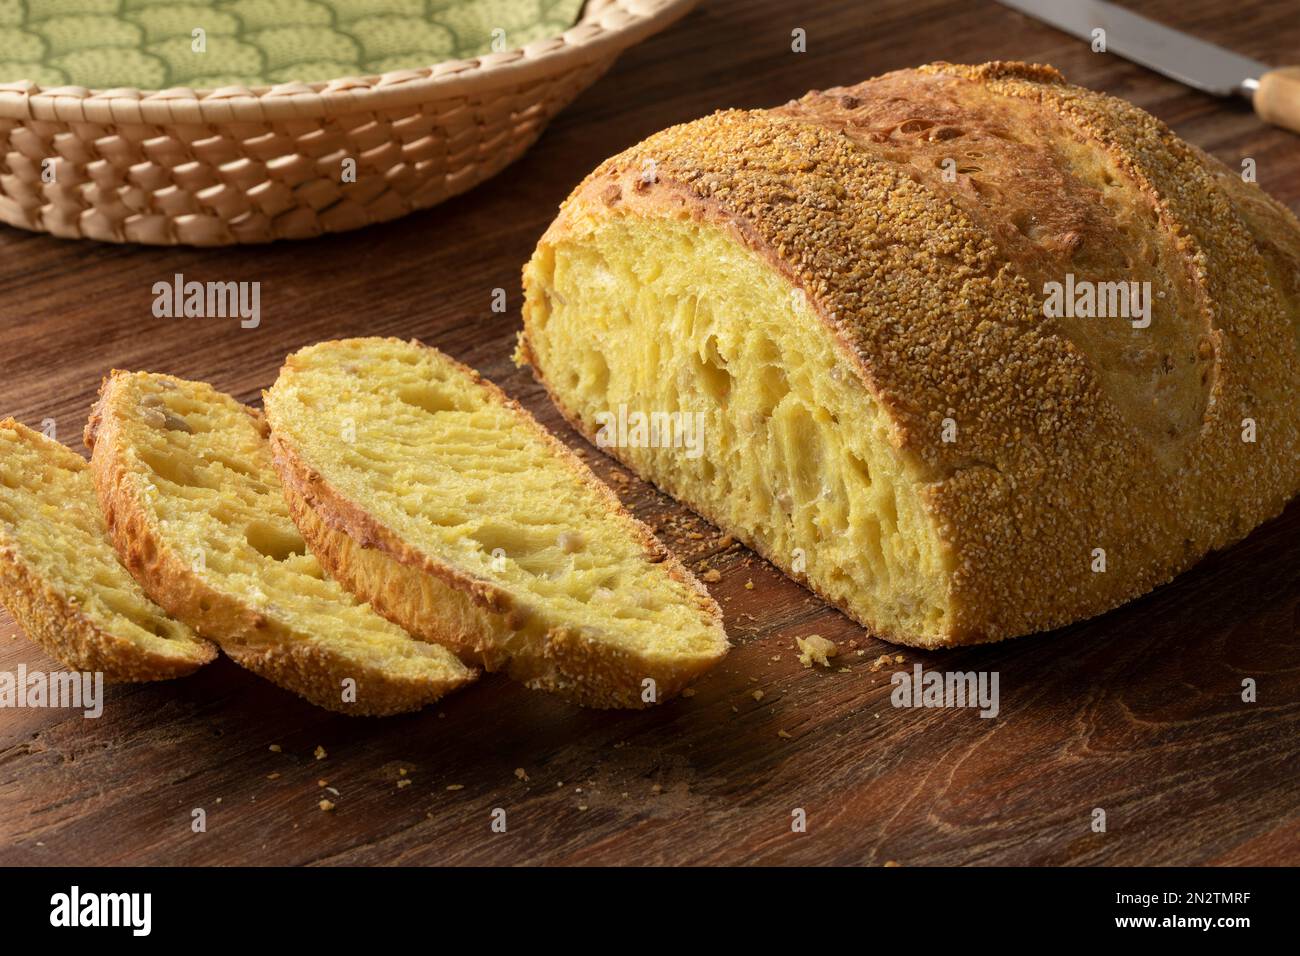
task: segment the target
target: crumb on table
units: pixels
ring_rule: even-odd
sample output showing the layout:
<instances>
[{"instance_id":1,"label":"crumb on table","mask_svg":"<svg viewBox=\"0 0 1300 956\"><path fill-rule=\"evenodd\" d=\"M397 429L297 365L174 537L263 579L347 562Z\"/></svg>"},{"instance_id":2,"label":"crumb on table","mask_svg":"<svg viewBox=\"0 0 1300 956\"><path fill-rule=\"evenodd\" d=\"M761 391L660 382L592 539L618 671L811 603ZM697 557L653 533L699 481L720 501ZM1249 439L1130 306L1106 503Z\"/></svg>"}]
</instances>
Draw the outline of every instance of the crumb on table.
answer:
<instances>
[{"instance_id":1,"label":"crumb on table","mask_svg":"<svg viewBox=\"0 0 1300 956\"><path fill-rule=\"evenodd\" d=\"M825 667L830 667L829 658L836 656L838 652L838 648L834 642L813 633L805 638L796 638L796 643L799 653L798 658L805 668L811 668L815 663Z\"/></svg>"}]
</instances>

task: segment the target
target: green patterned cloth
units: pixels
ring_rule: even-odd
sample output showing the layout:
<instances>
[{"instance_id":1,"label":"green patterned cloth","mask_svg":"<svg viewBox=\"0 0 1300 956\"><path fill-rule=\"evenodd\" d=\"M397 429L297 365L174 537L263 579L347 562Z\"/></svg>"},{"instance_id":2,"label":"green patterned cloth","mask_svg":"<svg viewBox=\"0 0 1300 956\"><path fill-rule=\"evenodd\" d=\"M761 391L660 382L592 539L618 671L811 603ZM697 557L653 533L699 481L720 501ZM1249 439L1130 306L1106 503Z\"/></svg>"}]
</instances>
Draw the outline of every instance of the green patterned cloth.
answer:
<instances>
[{"instance_id":1,"label":"green patterned cloth","mask_svg":"<svg viewBox=\"0 0 1300 956\"><path fill-rule=\"evenodd\" d=\"M45 86L78 85L96 89L130 87L149 90L180 86L208 88L230 85L260 86L292 81L312 82L423 66L520 46L564 31L575 23L584 0L211 0L197 4L174 0L0 0L0 82L31 80ZM202 29L205 49L196 53L195 29Z\"/></svg>"}]
</instances>

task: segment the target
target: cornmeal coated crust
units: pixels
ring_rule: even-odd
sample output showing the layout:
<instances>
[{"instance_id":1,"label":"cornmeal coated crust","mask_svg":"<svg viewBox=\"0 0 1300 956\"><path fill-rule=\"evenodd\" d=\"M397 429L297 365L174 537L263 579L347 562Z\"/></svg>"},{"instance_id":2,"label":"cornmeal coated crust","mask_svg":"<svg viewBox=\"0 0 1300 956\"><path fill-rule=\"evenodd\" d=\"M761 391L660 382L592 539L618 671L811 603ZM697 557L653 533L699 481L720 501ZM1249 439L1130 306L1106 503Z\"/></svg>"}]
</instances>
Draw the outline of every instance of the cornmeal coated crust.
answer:
<instances>
[{"instance_id":1,"label":"cornmeal coated crust","mask_svg":"<svg viewBox=\"0 0 1300 956\"><path fill-rule=\"evenodd\" d=\"M566 446L535 421L525 409L474 370L421 343L392 339L327 341L289 356L275 387L264 393L275 462L295 523L327 571L382 614L420 638L452 648L465 660L491 671L502 669L531 688L553 692L585 707L638 709L647 705L641 695L647 676L656 682L656 702L666 701L724 656L728 648L719 607L700 582L658 540L648 527L628 513L614 493ZM377 518L366 501L353 500L328 480L321 469L311 464L282 422L279 395L300 365L303 353L334 349L345 362L350 348L383 341L414 350L465 377L465 387L481 390L488 402L508 409L515 429L544 443L549 455L563 464L572 481L592 490L644 556L680 585L700 620L715 636L709 653L668 660L648 660L573 628L557 626L531 640L520 640L520 631L536 614L507 589L482 575L419 549Z\"/></svg>"},{"instance_id":2,"label":"cornmeal coated crust","mask_svg":"<svg viewBox=\"0 0 1300 956\"><path fill-rule=\"evenodd\" d=\"M151 602L119 562L101 518L86 460L63 445L9 418L0 423L0 539L0 600L27 635L66 666L83 672L100 672L108 682L153 681L185 676L214 659L218 650Z\"/></svg>"},{"instance_id":3,"label":"cornmeal coated crust","mask_svg":"<svg viewBox=\"0 0 1300 956\"><path fill-rule=\"evenodd\" d=\"M240 588L198 566L177 537L178 531L157 518L156 502L166 495L153 468L215 468L216 481L193 480L205 488L188 508L205 513L238 513L259 501L265 510L251 514L248 523L267 528L272 536L297 535L281 499L266 440L267 430L262 413L205 384L159 374L115 371L105 378L85 431L99 501L115 547L124 564L156 602L215 642L238 664L322 707L350 715L381 716L414 710L473 680L476 673L443 649L420 643L359 603L340 586L321 575L315 558L303 551L290 556L301 588L320 587L305 615L256 593L264 588L279 597L255 565L245 569L250 581ZM242 519L232 517L211 522L205 530L211 536L196 547L233 554L255 530L236 527ZM142 433L142 414L161 409L168 440L162 463L153 464ZM348 622L347 644L319 638L311 623L323 626L336 619ZM343 702L341 692L345 678L356 682L356 702ZM163 394L179 396L175 406L145 403ZM204 445L205 433L225 429L229 437ZM187 413L175 430L171 420L177 408Z\"/></svg>"},{"instance_id":4,"label":"cornmeal coated crust","mask_svg":"<svg viewBox=\"0 0 1300 956\"><path fill-rule=\"evenodd\" d=\"M891 417L898 451L915 459L925 503L952 558L947 634L881 634L898 643L949 645L990 641L1052 628L1101 613L1151 590L1279 512L1300 488L1300 225L1292 213L1131 103L1071 85L1051 66L996 62L972 67L939 63L821 92L768 111L727 111L661 132L601 165L569 197L541 243L557 243L600 216L683 217L722 226L805 294L841 347L843 362ZM1154 320L1141 336L1121 319L1045 317L1046 282L1065 282L1068 273L1077 281L1151 281ZM521 351L566 417L582 430L582 421L529 350L527 308ZM958 441L943 442L944 419L956 422ZM1105 554L1105 573L1092 570L1100 548Z\"/></svg>"}]
</instances>

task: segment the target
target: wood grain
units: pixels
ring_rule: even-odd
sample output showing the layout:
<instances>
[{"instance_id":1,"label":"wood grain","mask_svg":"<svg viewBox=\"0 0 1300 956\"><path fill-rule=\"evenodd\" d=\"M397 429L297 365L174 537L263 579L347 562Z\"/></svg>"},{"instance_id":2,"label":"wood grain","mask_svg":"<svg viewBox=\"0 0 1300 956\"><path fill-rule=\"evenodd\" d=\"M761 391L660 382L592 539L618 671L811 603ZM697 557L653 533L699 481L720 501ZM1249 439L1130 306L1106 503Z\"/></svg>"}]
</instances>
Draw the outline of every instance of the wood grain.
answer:
<instances>
[{"instance_id":1,"label":"wood grain","mask_svg":"<svg viewBox=\"0 0 1300 956\"><path fill-rule=\"evenodd\" d=\"M0 231L0 410L32 425L53 417L61 439L75 446L99 378L111 367L150 369L205 379L247 401L271 382L285 352L327 337L362 334L416 335L485 372L582 452L632 507L693 565L705 558L724 575L714 586L736 649L694 696L642 714L587 712L493 676L419 715L383 720L348 719L317 710L223 660L182 682L112 689L103 718L89 721L55 710L0 710L0 864L338 864L513 863L1296 864L1300 859L1300 502L1231 550L1213 555L1170 586L1092 622L994 647L937 654L903 651L905 665L870 668L887 647L740 548L719 551L717 532L608 462L565 428L531 379L508 361L519 314L519 269L567 190L597 162L662 127L725 107L769 106L819 88L930 60L1029 59L1057 64L1072 80L1130 98L1233 167L1253 156L1263 188L1300 209L1300 138L1262 123L1245 105L1198 95L987 1L913 0L844 3L716 0L630 54L558 120L525 158L494 181L437 209L353 234L269 247L210 251L135 249ZM1162 0L1141 5L1144 13L1266 61L1284 64L1300 42L1300 4ZM918 661L930 668L998 670L1003 712L989 721L970 711L893 709L888 676ZM180 272L188 279L262 282L262 326L245 331L232 319L154 319L151 286ZM56 666L0 614L0 670ZM841 643L845 670L806 670L795 660L794 638L814 632ZM318 810L321 778L339 791L332 814ZM808 53L789 51L793 28L807 30ZM806 809L808 833L791 833L791 811ZM492 809L507 810L507 833L490 832ZM1244 677L1258 682L1258 703L1240 701ZM208 832L191 833L191 810L205 808ZM1095 807L1107 810L1107 833L1089 829ZM507 290L508 312L490 311L495 288Z\"/></svg>"}]
</instances>

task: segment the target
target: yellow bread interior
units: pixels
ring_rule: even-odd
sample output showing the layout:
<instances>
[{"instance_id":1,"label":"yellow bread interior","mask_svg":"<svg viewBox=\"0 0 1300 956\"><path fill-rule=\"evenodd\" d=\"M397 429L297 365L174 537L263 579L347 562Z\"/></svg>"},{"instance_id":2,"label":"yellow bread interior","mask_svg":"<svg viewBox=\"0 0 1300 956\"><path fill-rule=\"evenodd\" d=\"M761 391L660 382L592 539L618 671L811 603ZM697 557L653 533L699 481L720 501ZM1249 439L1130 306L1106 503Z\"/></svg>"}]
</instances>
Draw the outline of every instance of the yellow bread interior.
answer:
<instances>
[{"instance_id":1,"label":"yellow bread interior","mask_svg":"<svg viewBox=\"0 0 1300 956\"><path fill-rule=\"evenodd\" d=\"M655 678L660 699L722 657L728 647L717 607L698 584L619 503L577 458L492 385L435 350L399 340L370 338L321 343L291 355L265 401L280 466L312 477L318 515L400 566L355 576L375 590L364 593L417 633L448 642L493 668L505 661L511 672L533 684L597 706L640 706L641 678ZM401 582L402 569L432 576L475 599L496 621L485 635L448 634L436 605L425 609L423 622L403 617L400 596L382 601L383 577Z\"/></svg>"},{"instance_id":2,"label":"yellow bread interior","mask_svg":"<svg viewBox=\"0 0 1300 956\"><path fill-rule=\"evenodd\" d=\"M413 709L472 679L474 673L447 650L418 641L370 609L323 572L290 517L271 459L262 415L208 385L156 374L118 372L107 382L88 431L103 500L119 533L117 542L126 562L160 602L221 645L234 660L320 705L346 713L379 714ZM356 681L356 702L343 699L342 680Z\"/></svg>"},{"instance_id":3,"label":"yellow bread interior","mask_svg":"<svg viewBox=\"0 0 1300 956\"><path fill-rule=\"evenodd\" d=\"M937 643L948 630L950 560L925 507L915 465L898 448L888 418L851 368L851 358L812 311L805 294L719 226L684 218L608 214L575 221L555 240L544 239L525 270L525 349L561 409L583 431L655 484L750 545L880 634L913 643ZM618 436L603 426L622 409L647 415L678 412L704 415L703 453L693 458L680 447L617 446Z\"/></svg>"},{"instance_id":4,"label":"yellow bread interior","mask_svg":"<svg viewBox=\"0 0 1300 956\"><path fill-rule=\"evenodd\" d=\"M26 632L66 665L80 670L101 671L108 680L143 680L179 676L192 671L215 657L215 648L150 600L120 562L105 531L87 462L68 448L9 418L0 423L0 596Z\"/></svg>"}]
</instances>

